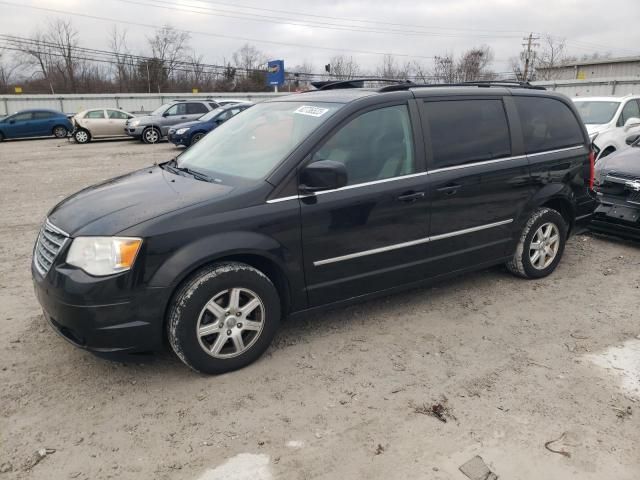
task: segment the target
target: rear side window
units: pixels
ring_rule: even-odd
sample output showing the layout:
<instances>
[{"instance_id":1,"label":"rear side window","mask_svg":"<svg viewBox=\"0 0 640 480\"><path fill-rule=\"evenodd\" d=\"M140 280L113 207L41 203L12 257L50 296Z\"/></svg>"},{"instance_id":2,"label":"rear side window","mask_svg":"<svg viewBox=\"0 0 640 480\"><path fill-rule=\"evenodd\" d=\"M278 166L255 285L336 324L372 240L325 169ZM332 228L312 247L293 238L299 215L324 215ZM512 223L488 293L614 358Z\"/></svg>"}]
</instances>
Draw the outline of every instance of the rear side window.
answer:
<instances>
[{"instance_id":1,"label":"rear side window","mask_svg":"<svg viewBox=\"0 0 640 480\"><path fill-rule=\"evenodd\" d=\"M203 114L208 112L207 108L204 104L200 103L188 103L187 106L187 114L197 114L201 113Z\"/></svg>"},{"instance_id":2,"label":"rear side window","mask_svg":"<svg viewBox=\"0 0 640 480\"><path fill-rule=\"evenodd\" d=\"M39 120L49 119L54 117L54 114L50 112L35 112L34 115L34 119Z\"/></svg>"},{"instance_id":3,"label":"rear side window","mask_svg":"<svg viewBox=\"0 0 640 480\"><path fill-rule=\"evenodd\" d=\"M107 110L109 119L120 119L125 120L129 118L129 117L126 113L114 110Z\"/></svg>"},{"instance_id":4,"label":"rear side window","mask_svg":"<svg viewBox=\"0 0 640 480\"><path fill-rule=\"evenodd\" d=\"M93 119L101 119L105 118L104 115L104 111L102 110L96 110L94 111L90 111L86 113L84 118Z\"/></svg>"},{"instance_id":5,"label":"rear side window","mask_svg":"<svg viewBox=\"0 0 640 480\"><path fill-rule=\"evenodd\" d=\"M434 169L442 168L511 156L511 146L509 129L502 100L493 99L481 100L458 100L425 102L425 109L429 124Z\"/></svg>"},{"instance_id":6,"label":"rear side window","mask_svg":"<svg viewBox=\"0 0 640 480\"><path fill-rule=\"evenodd\" d=\"M521 121L524 144L526 153L532 153L569 147L583 144L585 140L578 120L568 106L556 99L539 97L519 97L514 98Z\"/></svg>"}]
</instances>

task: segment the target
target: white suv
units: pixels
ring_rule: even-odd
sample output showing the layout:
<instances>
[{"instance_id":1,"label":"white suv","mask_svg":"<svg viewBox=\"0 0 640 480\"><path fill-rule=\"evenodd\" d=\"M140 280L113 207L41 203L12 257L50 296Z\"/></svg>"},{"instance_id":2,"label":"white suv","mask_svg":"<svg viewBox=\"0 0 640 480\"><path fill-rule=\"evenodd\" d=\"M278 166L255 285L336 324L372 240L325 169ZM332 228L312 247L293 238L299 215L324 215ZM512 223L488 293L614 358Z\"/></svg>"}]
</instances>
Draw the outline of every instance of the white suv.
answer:
<instances>
[{"instance_id":1,"label":"white suv","mask_svg":"<svg viewBox=\"0 0 640 480\"><path fill-rule=\"evenodd\" d=\"M629 95L624 97L586 97L574 98L573 100L585 124L591 140L597 152L597 159L602 158L618 150L626 148L625 139L633 134L640 134L640 95Z\"/></svg>"}]
</instances>

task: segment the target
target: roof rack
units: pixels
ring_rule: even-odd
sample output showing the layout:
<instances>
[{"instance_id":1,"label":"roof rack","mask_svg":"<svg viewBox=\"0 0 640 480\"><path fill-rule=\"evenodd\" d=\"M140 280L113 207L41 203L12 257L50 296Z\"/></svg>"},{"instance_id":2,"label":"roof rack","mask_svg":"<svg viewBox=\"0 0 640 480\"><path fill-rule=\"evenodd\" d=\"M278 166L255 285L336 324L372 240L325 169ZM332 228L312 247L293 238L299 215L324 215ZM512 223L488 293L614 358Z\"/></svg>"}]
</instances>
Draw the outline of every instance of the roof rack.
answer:
<instances>
[{"instance_id":1,"label":"roof rack","mask_svg":"<svg viewBox=\"0 0 640 480\"><path fill-rule=\"evenodd\" d=\"M364 83L369 82L392 83L394 87L396 84L403 85L415 85L408 80L403 80L384 78L377 78L373 77L371 78L357 78L345 80L332 80L311 82L311 85L320 90L346 89L351 88L364 88Z\"/></svg>"},{"instance_id":2,"label":"roof rack","mask_svg":"<svg viewBox=\"0 0 640 480\"><path fill-rule=\"evenodd\" d=\"M511 81L502 81L496 80L494 81L476 81L452 83L432 84L421 84L405 83L381 87L378 91L381 92L386 92L404 90L411 88L422 88L445 87L472 86L487 88L494 87L521 88L539 90L547 90L544 87L530 84L529 82Z\"/></svg>"}]
</instances>

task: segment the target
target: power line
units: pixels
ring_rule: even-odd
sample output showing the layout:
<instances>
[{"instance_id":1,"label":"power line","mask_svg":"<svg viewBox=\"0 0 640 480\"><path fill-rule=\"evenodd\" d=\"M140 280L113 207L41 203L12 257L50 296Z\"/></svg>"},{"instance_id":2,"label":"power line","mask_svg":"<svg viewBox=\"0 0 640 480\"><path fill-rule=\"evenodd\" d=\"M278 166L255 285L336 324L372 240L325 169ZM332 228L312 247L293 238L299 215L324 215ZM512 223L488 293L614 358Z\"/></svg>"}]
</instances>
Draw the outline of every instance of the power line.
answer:
<instances>
[{"instance_id":1,"label":"power line","mask_svg":"<svg viewBox=\"0 0 640 480\"><path fill-rule=\"evenodd\" d=\"M313 49L349 53L354 53L379 56L390 55L397 57L433 59L433 56L414 55L403 53L384 52L364 50L346 49L313 45L298 44L269 40L244 37L175 28L176 31L183 32L194 35L200 35L218 38L225 38L244 41L245 42L263 43L291 47ZM40 7L29 5L21 5L14 3L0 0L0 4L15 7L22 9L26 8L29 9L79 17L102 21L107 21L119 24L124 24L147 28L157 29L161 27L157 25L111 18L44 7Z\"/></svg>"}]
</instances>

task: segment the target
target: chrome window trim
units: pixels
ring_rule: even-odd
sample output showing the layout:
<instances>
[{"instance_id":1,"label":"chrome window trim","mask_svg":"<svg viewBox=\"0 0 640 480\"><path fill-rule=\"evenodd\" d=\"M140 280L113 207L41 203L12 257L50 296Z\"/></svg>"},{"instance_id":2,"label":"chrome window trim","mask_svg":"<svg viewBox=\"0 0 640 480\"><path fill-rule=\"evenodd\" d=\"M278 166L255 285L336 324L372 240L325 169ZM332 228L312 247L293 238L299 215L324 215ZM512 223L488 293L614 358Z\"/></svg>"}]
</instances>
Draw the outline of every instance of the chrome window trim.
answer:
<instances>
[{"instance_id":1,"label":"chrome window trim","mask_svg":"<svg viewBox=\"0 0 640 480\"><path fill-rule=\"evenodd\" d=\"M368 186L427 175L467 168L521 159L529 157L564 152L586 147L583 145L576 146L522 155L513 156L453 166L440 168L417 173L394 177L351 185L335 189L322 191L309 195L295 195L267 200L266 203L276 203L290 200L303 198L356 188Z\"/></svg>"},{"instance_id":2,"label":"chrome window trim","mask_svg":"<svg viewBox=\"0 0 640 480\"><path fill-rule=\"evenodd\" d=\"M450 232L443 234L427 237L420 238L415 240L391 245L340 256L316 261L312 262L315 267L366 256L385 252L408 247L444 239L475 232L508 224L513 222L513 218L501 221L469 228Z\"/></svg>"}]
</instances>

